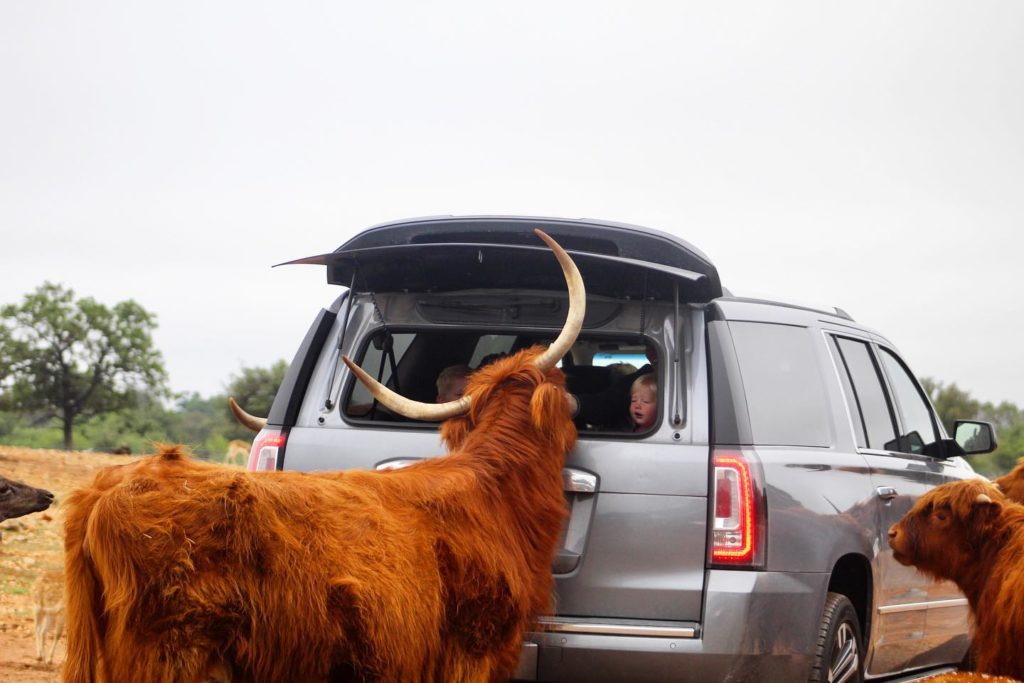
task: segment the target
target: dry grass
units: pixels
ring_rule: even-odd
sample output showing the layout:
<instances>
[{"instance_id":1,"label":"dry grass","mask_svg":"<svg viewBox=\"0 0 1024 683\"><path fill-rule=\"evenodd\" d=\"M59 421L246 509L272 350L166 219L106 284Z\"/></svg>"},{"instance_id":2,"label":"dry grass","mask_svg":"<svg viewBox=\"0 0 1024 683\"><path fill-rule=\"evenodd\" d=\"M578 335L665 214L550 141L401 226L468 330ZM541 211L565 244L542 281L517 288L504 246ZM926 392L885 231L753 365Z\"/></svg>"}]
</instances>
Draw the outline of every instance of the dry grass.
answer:
<instances>
[{"instance_id":1,"label":"dry grass","mask_svg":"<svg viewBox=\"0 0 1024 683\"><path fill-rule=\"evenodd\" d=\"M0 474L54 492L57 501L49 510L0 523L4 538L0 546L0 653L0 680L21 683L40 683L59 680L59 672L64 650L63 645L59 646L53 667L36 662L33 637L32 604L29 592L33 581L41 572L62 567L63 545L63 516L60 503L70 490L88 481L96 470L107 465L126 463L139 457L110 455L97 453L20 448L0 445Z\"/></svg>"}]
</instances>

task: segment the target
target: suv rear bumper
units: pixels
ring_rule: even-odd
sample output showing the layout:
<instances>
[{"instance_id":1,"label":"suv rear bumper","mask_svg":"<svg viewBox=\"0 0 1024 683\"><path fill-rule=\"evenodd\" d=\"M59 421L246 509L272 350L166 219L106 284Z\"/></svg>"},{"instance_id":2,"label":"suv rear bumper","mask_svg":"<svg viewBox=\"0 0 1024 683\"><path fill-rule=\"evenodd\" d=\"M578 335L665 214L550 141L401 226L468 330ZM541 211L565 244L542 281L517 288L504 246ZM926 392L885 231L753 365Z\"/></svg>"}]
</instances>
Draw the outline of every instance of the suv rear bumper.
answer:
<instances>
[{"instance_id":1,"label":"suv rear bumper","mask_svg":"<svg viewBox=\"0 0 1024 683\"><path fill-rule=\"evenodd\" d=\"M587 629L601 628L606 634L573 632L573 620L564 616L554 620L557 629L529 634L518 674L521 680L560 681L741 681L788 682L808 679L829 576L825 573L788 573L724 570L707 571L703 624L679 622L678 633L685 634L692 628L694 637L625 635L644 623L613 620L601 624L592 619L583 620ZM665 628L665 622L651 623L651 628Z\"/></svg>"}]
</instances>

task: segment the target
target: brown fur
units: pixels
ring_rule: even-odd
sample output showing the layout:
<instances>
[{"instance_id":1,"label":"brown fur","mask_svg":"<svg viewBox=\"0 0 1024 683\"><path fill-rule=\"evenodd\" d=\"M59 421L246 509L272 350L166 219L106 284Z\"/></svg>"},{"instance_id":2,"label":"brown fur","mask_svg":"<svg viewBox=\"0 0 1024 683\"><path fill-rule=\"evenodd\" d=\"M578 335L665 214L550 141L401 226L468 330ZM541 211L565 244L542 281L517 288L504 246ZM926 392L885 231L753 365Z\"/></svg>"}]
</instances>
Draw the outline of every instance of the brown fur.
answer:
<instances>
[{"instance_id":1,"label":"brown fur","mask_svg":"<svg viewBox=\"0 0 1024 683\"><path fill-rule=\"evenodd\" d=\"M972 646L979 672L1024 678L1024 650L1021 646L1021 636L1024 632L1024 507L1007 499L992 483L980 479L948 483L935 488L921 497L907 515L891 528L889 535L895 559L903 564L912 565L930 576L954 581L969 600L975 622ZM987 496L990 501L978 500L980 494Z\"/></svg>"},{"instance_id":2,"label":"brown fur","mask_svg":"<svg viewBox=\"0 0 1024 683\"><path fill-rule=\"evenodd\" d=\"M242 681L495 681L508 679L518 662L523 632L549 607L553 586L550 568L565 511L560 468L576 437L563 390L564 378L557 368L541 374L530 362L539 348L500 361L473 376L466 391L474 397L472 413L441 426L451 454L394 471L308 474L295 472L248 473L195 461L173 446L141 462L102 470L90 486L75 491L68 499L66 529L68 651L65 682L200 681L213 677Z\"/></svg>"},{"instance_id":3,"label":"brown fur","mask_svg":"<svg viewBox=\"0 0 1024 683\"><path fill-rule=\"evenodd\" d=\"M1024 504L1024 458L1021 458L1014 469L1008 473L994 480L994 482L1003 492L1006 497L1013 501Z\"/></svg>"}]
</instances>

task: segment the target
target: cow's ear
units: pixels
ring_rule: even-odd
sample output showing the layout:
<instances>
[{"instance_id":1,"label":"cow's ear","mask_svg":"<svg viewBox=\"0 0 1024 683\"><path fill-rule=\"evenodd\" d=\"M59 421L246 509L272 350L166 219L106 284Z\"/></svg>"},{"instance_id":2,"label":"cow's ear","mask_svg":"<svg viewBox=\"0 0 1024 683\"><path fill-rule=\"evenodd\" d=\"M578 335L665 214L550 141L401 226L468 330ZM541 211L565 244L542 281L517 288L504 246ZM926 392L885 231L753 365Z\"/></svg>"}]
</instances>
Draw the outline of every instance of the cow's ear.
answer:
<instances>
[{"instance_id":1,"label":"cow's ear","mask_svg":"<svg viewBox=\"0 0 1024 683\"><path fill-rule=\"evenodd\" d=\"M986 493L979 493L972 502L971 515L974 520L978 522L986 523L998 514L1002 504Z\"/></svg>"}]
</instances>

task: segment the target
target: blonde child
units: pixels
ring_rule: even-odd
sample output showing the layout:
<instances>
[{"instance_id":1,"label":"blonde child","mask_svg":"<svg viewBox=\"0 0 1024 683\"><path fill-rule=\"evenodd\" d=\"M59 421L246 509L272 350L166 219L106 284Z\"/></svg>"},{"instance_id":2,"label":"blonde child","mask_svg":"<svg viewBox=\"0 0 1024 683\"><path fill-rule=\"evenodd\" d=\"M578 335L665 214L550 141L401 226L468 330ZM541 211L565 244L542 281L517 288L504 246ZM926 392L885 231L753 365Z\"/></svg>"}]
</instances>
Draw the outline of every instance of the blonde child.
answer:
<instances>
[{"instance_id":1,"label":"blonde child","mask_svg":"<svg viewBox=\"0 0 1024 683\"><path fill-rule=\"evenodd\" d=\"M657 387L656 378L653 373L647 373L638 377L631 385L629 413L630 421L633 426L633 432L639 432L645 431L653 426L657 417Z\"/></svg>"}]
</instances>

